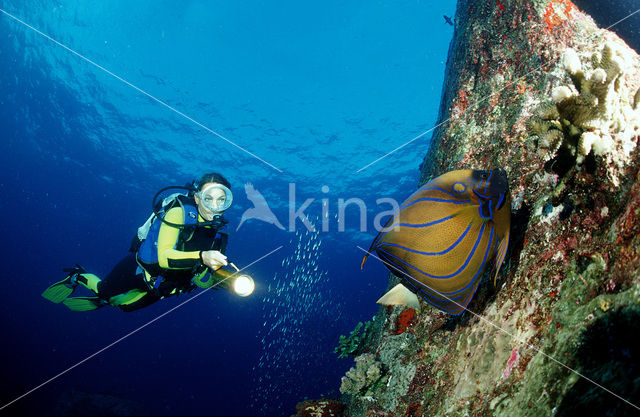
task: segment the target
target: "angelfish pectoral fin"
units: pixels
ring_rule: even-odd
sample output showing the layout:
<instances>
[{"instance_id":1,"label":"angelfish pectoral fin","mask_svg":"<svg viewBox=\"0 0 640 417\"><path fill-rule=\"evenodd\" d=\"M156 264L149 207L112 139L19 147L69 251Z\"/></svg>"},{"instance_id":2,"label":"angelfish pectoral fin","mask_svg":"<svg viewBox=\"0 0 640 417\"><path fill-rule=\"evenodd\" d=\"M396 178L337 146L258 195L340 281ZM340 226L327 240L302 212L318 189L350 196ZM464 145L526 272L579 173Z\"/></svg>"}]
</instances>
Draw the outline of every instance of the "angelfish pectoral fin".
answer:
<instances>
[{"instance_id":1,"label":"angelfish pectoral fin","mask_svg":"<svg viewBox=\"0 0 640 417\"><path fill-rule=\"evenodd\" d=\"M420 304L417 296L403 285L402 284L398 284L381 297L377 302L378 304L387 305L403 305L407 307L415 309L416 311L420 311Z\"/></svg>"}]
</instances>

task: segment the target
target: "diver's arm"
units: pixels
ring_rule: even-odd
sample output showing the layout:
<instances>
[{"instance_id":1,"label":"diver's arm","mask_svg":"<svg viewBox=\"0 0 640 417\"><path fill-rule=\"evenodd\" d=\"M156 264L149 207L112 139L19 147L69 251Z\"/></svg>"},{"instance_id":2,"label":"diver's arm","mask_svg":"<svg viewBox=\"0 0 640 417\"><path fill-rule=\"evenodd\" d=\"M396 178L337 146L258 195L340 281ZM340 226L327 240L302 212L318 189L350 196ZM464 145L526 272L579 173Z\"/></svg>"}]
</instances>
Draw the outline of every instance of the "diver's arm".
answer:
<instances>
[{"instance_id":1,"label":"diver's arm","mask_svg":"<svg viewBox=\"0 0 640 417\"><path fill-rule=\"evenodd\" d=\"M159 267L167 269L190 269L197 264L201 263L215 270L227 264L226 258L223 254L215 250L201 251L181 251L174 249L179 236L179 228L163 223L160 228L158 239L158 253ZM167 212L164 218L167 222L178 224L182 224L184 220L183 208L179 207L174 207Z\"/></svg>"},{"instance_id":2,"label":"diver's arm","mask_svg":"<svg viewBox=\"0 0 640 417\"><path fill-rule=\"evenodd\" d=\"M186 252L173 249L176 245L180 231L179 228L171 226L163 222L159 231L157 246L159 266L165 269L189 269L196 265L200 262L200 251L190 251ZM178 224L183 224L184 220L183 208L179 207L174 207L167 212L164 218L167 222Z\"/></svg>"}]
</instances>

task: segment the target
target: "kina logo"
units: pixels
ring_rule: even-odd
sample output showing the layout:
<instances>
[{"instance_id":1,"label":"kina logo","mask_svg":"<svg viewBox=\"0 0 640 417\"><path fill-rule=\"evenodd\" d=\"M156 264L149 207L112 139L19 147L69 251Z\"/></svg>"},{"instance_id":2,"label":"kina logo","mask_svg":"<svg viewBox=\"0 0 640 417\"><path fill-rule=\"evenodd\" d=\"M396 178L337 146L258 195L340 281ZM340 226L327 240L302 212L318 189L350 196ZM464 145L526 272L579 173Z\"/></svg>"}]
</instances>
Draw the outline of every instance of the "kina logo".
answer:
<instances>
[{"instance_id":1,"label":"kina logo","mask_svg":"<svg viewBox=\"0 0 640 417\"><path fill-rule=\"evenodd\" d=\"M256 219L274 225L283 231L285 228L279 221L269 206L264 197L251 183L245 183L245 192L248 199L253 203L253 207L248 209L243 213L239 224L235 231L239 230L244 222L251 219Z\"/></svg>"}]
</instances>

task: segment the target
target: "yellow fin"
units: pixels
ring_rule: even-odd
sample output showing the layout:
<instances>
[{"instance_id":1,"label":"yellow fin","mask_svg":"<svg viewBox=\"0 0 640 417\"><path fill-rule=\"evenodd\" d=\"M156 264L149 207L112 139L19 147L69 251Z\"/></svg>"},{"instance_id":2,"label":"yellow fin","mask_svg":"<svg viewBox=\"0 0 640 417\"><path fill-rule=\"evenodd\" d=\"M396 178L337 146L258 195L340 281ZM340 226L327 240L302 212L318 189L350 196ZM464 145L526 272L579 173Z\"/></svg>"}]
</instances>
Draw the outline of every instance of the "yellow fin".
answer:
<instances>
[{"instance_id":1,"label":"yellow fin","mask_svg":"<svg viewBox=\"0 0 640 417\"><path fill-rule=\"evenodd\" d=\"M381 297L377 302L378 304L389 305L403 305L407 307L415 309L416 311L420 311L420 304L418 298L415 293L411 292L411 291L401 284L398 284Z\"/></svg>"}]
</instances>

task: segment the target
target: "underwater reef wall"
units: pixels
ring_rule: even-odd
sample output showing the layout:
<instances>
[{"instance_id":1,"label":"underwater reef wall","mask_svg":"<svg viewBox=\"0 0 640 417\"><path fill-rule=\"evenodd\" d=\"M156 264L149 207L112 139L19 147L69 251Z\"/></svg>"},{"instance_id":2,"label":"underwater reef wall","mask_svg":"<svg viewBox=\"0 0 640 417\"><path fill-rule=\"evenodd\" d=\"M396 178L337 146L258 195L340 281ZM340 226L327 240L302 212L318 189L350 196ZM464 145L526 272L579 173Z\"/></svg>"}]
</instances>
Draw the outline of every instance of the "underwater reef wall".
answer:
<instances>
[{"instance_id":1,"label":"underwater reef wall","mask_svg":"<svg viewBox=\"0 0 640 417\"><path fill-rule=\"evenodd\" d=\"M510 251L494 288L489 270L466 313L455 318L425 305L418 315L402 307L382 307L367 328L366 340L349 345L356 364L342 379L344 416L510 416L635 415L640 411L622 399L640 406L640 349L635 341L640 329L640 155L638 144L640 132L640 57L613 33L599 28L569 0L459 0L455 20L455 33L450 48L439 118L442 124L434 131L431 146L421 166L421 184L449 170L504 168L509 176L513 210ZM390 287L398 281L392 276Z\"/></svg>"}]
</instances>

